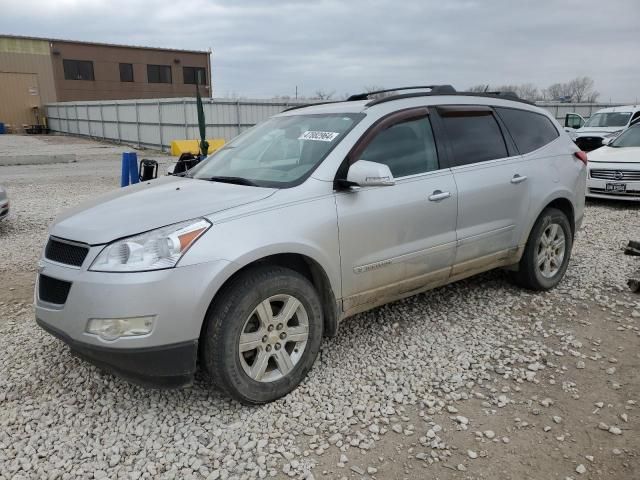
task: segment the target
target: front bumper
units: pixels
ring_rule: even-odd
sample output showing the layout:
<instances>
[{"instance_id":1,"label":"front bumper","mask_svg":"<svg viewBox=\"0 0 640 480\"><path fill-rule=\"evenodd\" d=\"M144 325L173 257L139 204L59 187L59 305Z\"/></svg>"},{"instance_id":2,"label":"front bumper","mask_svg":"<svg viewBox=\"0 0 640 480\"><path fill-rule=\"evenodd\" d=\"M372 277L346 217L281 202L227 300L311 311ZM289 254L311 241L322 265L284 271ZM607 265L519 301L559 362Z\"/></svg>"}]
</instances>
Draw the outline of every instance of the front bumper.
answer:
<instances>
[{"instance_id":1,"label":"front bumper","mask_svg":"<svg viewBox=\"0 0 640 480\"><path fill-rule=\"evenodd\" d=\"M87 269L102 247L92 247L82 266L78 268L42 259L35 289L35 311L37 324L69 345L73 352L95 364L132 381L146 385L177 386L189 383L196 369L197 347L203 321L212 298L220 287L230 262L222 260L150 272L120 273L91 272ZM148 334L108 340L86 332L89 319L135 317L154 316L153 330ZM48 288L43 276L66 284L69 289L57 304L43 301L41 297L50 298L39 287Z\"/></svg>"},{"instance_id":2,"label":"front bumper","mask_svg":"<svg viewBox=\"0 0 640 480\"><path fill-rule=\"evenodd\" d=\"M587 135L583 136L579 136L574 139L574 141L579 148L583 151L587 152L595 150L601 147L603 144L604 137L596 135Z\"/></svg>"},{"instance_id":3,"label":"front bumper","mask_svg":"<svg viewBox=\"0 0 640 480\"><path fill-rule=\"evenodd\" d=\"M171 388L183 386L192 383L197 358L198 340L159 347L125 349L119 348L111 348L91 345L74 340L63 332L55 328L36 317L37 324L46 331L66 343L70 348L72 353L104 370L115 374L131 382L145 386Z\"/></svg>"},{"instance_id":4,"label":"front bumper","mask_svg":"<svg viewBox=\"0 0 640 480\"><path fill-rule=\"evenodd\" d=\"M640 177L640 163L620 163L590 162L587 183L586 196L592 198L610 199L632 201L640 201L640 180L636 179ZM625 184L625 192L607 191L607 184ZM611 172L611 178L594 178L592 170ZM629 172L634 172L630 176Z\"/></svg>"}]
</instances>

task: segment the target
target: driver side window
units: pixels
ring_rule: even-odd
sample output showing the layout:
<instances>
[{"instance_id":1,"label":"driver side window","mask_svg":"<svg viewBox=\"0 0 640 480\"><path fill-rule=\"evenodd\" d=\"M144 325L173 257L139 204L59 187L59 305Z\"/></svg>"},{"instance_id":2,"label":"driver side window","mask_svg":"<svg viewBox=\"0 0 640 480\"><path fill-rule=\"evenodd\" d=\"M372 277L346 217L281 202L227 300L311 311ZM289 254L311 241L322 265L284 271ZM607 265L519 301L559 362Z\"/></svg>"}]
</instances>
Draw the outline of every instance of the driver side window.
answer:
<instances>
[{"instance_id":1,"label":"driver side window","mask_svg":"<svg viewBox=\"0 0 640 480\"><path fill-rule=\"evenodd\" d=\"M395 178L429 172L439 168L436 147L429 118L425 116L395 124L377 134L360 155L359 159L380 163L387 165Z\"/></svg>"}]
</instances>

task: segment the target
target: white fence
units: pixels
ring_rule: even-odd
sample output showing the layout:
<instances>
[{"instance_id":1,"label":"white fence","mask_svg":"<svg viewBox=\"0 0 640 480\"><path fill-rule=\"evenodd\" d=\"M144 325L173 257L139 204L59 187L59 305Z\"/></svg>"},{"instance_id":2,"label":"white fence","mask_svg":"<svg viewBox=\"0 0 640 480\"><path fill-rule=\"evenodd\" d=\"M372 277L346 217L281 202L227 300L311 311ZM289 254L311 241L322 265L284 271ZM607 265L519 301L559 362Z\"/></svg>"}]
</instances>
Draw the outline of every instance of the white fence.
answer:
<instances>
[{"instance_id":1,"label":"white fence","mask_svg":"<svg viewBox=\"0 0 640 480\"><path fill-rule=\"evenodd\" d=\"M68 102L48 104L46 108L49 128L53 131L86 136L151 148L165 150L173 139L199 139L195 98L171 98L169 99L106 101ZM280 112L288 107L305 103L273 100L233 100L204 98L203 102L206 121L207 138L223 138L228 141L247 128ZM551 112L562 125L567 112L575 112L585 117L602 108L620 104L566 103L538 102L539 106Z\"/></svg>"},{"instance_id":2,"label":"white fence","mask_svg":"<svg viewBox=\"0 0 640 480\"><path fill-rule=\"evenodd\" d=\"M549 111L563 126L566 113L576 113L585 118L589 117L597 111L603 108L624 105L621 103L570 103L548 102L536 102L536 105Z\"/></svg>"},{"instance_id":3,"label":"white fence","mask_svg":"<svg viewBox=\"0 0 640 480\"><path fill-rule=\"evenodd\" d=\"M144 147L165 150L173 139L199 139L196 105L196 98L171 98L169 99L72 102L53 103L46 106L48 126L53 131L102 139ZM272 100L234 100L203 98L207 138L222 138L229 140L253 125L274 115L291 106L303 103Z\"/></svg>"}]
</instances>

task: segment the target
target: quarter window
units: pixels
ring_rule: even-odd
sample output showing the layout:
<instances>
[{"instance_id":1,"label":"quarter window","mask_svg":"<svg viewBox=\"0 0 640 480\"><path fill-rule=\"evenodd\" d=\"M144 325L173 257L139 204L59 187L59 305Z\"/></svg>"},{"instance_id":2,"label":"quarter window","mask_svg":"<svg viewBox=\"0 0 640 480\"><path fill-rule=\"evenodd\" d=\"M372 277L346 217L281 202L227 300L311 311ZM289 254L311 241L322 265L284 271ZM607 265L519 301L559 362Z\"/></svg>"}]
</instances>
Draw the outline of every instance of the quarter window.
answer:
<instances>
[{"instance_id":1,"label":"quarter window","mask_svg":"<svg viewBox=\"0 0 640 480\"><path fill-rule=\"evenodd\" d=\"M190 84L207 85L207 81L206 72L205 68L199 67L183 67L184 83L186 84Z\"/></svg>"},{"instance_id":2,"label":"quarter window","mask_svg":"<svg viewBox=\"0 0 640 480\"><path fill-rule=\"evenodd\" d=\"M171 67L167 65L147 65L148 83L172 83Z\"/></svg>"},{"instance_id":3,"label":"quarter window","mask_svg":"<svg viewBox=\"0 0 640 480\"><path fill-rule=\"evenodd\" d=\"M508 108L496 108L496 110L506 125L520 153L525 154L540 148L559 137L559 133L549 118L543 115L533 112L523 110Z\"/></svg>"},{"instance_id":4,"label":"quarter window","mask_svg":"<svg viewBox=\"0 0 640 480\"><path fill-rule=\"evenodd\" d=\"M457 111L452 114L443 114L442 119L453 154L452 162L453 166L458 166L508 157L506 145L497 121L489 111L485 112L474 111L470 112Z\"/></svg>"},{"instance_id":5,"label":"quarter window","mask_svg":"<svg viewBox=\"0 0 640 480\"><path fill-rule=\"evenodd\" d=\"M422 173L438 169L438 158L431 125L427 116L392 125L375 136L362 153L358 159L381 163L388 166L394 177L400 177Z\"/></svg>"},{"instance_id":6,"label":"quarter window","mask_svg":"<svg viewBox=\"0 0 640 480\"><path fill-rule=\"evenodd\" d=\"M133 82L134 80L133 69L133 65L129 63L121 63L119 64L120 74L120 81L123 82Z\"/></svg>"},{"instance_id":7,"label":"quarter window","mask_svg":"<svg viewBox=\"0 0 640 480\"><path fill-rule=\"evenodd\" d=\"M91 81L95 80L94 76L93 61L77 60L70 60L64 59L63 62L64 76L66 80L86 80Z\"/></svg>"}]
</instances>

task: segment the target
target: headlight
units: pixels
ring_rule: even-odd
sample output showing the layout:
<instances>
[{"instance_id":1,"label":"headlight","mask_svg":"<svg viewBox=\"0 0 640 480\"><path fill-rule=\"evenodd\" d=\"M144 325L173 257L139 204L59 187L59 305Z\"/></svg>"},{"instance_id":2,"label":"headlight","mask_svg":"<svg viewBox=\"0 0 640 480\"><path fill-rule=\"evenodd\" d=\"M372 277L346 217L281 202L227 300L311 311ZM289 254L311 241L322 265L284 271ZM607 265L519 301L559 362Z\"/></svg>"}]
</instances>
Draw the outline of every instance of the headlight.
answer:
<instances>
[{"instance_id":1,"label":"headlight","mask_svg":"<svg viewBox=\"0 0 640 480\"><path fill-rule=\"evenodd\" d=\"M95 259L90 268L91 271L117 272L147 271L174 267L182 256L197 239L210 228L211 223L204 219L195 219L160 228L149 232L119 240L106 246Z\"/></svg>"}]
</instances>

